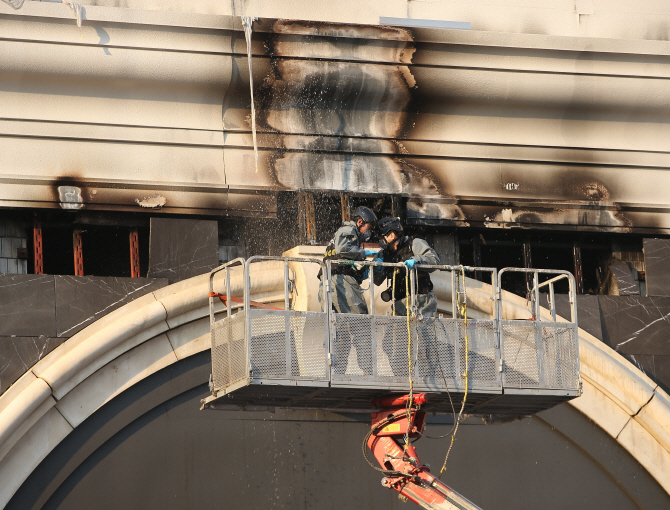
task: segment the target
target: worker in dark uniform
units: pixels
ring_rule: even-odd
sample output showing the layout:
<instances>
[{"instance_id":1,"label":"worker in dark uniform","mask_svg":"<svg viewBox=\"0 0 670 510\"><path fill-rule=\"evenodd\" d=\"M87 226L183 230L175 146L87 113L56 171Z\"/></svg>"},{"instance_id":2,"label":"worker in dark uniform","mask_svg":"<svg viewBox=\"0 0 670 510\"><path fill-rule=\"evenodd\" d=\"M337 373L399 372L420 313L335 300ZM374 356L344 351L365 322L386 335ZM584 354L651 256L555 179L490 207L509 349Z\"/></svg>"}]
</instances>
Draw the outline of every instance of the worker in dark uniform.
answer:
<instances>
[{"instance_id":1,"label":"worker in dark uniform","mask_svg":"<svg viewBox=\"0 0 670 510\"><path fill-rule=\"evenodd\" d=\"M439 257L424 239L406 236L399 218L387 217L379 221L380 250L377 261L395 263L403 262L410 270L417 264L439 265ZM428 270L417 270L416 286L416 299L417 315L420 321L419 330L423 346L420 350L420 356L425 356L433 350L427 334L427 329L432 323L437 311L437 298L432 290L433 286ZM386 301L394 299L394 315L406 317L410 298L407 294L406 271L392 268L374 268L374 284L379 285L388 279L389 287L381 296ZM407 374L407 349L406 338L402 337L404 345L398 340L402 335L390 334L388 330L382 342L383 351L389 356L390 363L395 375ZM432 356L427 356L426 361L432 366Z\"/></svg>"},{"instance_id":2,"label":"worker in dark uniform","mask_svg":"<svg viewBox=\"0 0 670 510\"><path fill-rule=\"evenodd\" d=\"M353 214L352 221L345 221L335 234L326 249L324 260L346 259L352 261L363 261L369 256L377 252L362 248L362 243L370 241L377 225L377 218L373 211L366 207L358 207ZM368 275L368 268L361 266L332 264L331 269L332 306L336 313L368 314L368 309L361 285ZM344 374L352 341L356 349L359 368L365 373L370 374L372 365L371 340L371 329L361 326L360 331L349 328L350 338L342 339L339 334L335 343L335 374ZM323 276L320 272L319 300L324 310Z\"/></svg>"}]
</instances>

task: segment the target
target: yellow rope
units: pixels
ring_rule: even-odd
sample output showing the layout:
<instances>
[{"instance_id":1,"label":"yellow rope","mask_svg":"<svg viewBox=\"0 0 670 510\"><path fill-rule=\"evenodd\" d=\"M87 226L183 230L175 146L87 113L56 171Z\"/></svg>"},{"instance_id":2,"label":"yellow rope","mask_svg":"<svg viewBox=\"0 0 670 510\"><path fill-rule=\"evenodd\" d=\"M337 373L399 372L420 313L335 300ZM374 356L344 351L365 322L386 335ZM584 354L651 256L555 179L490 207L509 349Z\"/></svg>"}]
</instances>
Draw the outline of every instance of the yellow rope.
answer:
<instances>
[{"instance_id":1,"label":"yellow rope","mask_svg":"<svg viewBox=\"0 0 670 510\"><path fill-rule=\"evenodd\" d=\"M409 445L409 437L411 421L411 410L413 402L413 389L412 368L411 345L410 311L409 280L409 269L406 275L406 295L405 299L406 305L407 327L408 339L408 363L409 385L410 386L408 403L407 408L408 427L406 433L404 449L406 451Z\"/></svg>"},{"instance_id":2,"label":"yellow rope","mask_svg":"<svg viewBox=\"0 0 670 510\"><path fill-rule=\"evenodd\" d=\"M467 330L467 294L465 291L465 275L463 267L461 265L462 278L464 293L464 300L460 307L460 313L464 319L464 328L465 332L464 336L465 350L465 370L463 374L465 383L465 390L461 408L457 417L453 433L451 437L451 442L446 455L445 460L438 476L441 477L446 470L448 458L454 444L455 438L462 416L466 402L468 393L469 365L469 342ZM452 304L452 310L456 310L457 304Z\"/></svg>"}]
</instances>

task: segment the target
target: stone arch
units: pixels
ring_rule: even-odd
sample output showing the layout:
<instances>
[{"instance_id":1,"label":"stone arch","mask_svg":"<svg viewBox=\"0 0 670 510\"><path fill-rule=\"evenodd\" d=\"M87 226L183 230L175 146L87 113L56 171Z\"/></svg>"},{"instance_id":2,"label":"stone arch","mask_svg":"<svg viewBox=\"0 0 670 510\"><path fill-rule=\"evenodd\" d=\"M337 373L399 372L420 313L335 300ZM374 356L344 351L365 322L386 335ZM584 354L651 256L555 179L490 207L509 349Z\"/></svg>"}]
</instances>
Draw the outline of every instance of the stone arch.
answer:
<instances>
[{"instance_id":1,"label":"stone arch","mask_svg":"<svg viewBox=\"0 0 670 510\"><path fill-rule=\"evenodd\" d=\"M3 481L0 491L0 505L4 506L29 475L58 444L98 409L134 385L163 369L209 349L208 275L201 275L149 294L105 316L63 344L34 366L0 397L0 477ZM589 334L580 329L580 356L584 394L569 403L598 425L637 460L666 492L670 491L670 400L665 392L625 359ZM283 285L283 270L268 262L259 267L263 277L252 291L253 299L273 302ZM231 280L231 289L240 288L241 278ZM215 289L223 291L222 279L215 280Z\"/></svg>"}]
</instances>

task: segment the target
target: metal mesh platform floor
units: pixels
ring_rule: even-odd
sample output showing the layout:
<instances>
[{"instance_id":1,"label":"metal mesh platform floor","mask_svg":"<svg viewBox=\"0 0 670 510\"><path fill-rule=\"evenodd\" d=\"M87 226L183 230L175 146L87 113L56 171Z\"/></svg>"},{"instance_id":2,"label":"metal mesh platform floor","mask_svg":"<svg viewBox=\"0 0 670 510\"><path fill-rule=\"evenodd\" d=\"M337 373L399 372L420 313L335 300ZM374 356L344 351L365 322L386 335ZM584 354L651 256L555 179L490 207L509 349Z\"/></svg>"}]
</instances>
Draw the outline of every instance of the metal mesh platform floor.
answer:
<instances>
[{"instance_id":1,"label":"metal mesh platform floor","mask_svg":"<svg viewBox=\"0 0 670 510\"><path fill-rule=\"evenodd\" d=\"M218 398L210 397L205 400L203 408L229 410L255 410L269 407L315 409L349 412L369 412L375 410L371 400L384 396L407 393L376 388L367 388L329 387L250 384ZM547 409L578 396L578 391L558 391L555 395L539 394L492 393L468 392L464 413L469 414L522 415L531 414ZM460 408L464 394L460 392L428 393L428 401L422 408L427 411L442 414L452 414L452 407L449 396L457 413Z\"/></svg>"}]
</instances>

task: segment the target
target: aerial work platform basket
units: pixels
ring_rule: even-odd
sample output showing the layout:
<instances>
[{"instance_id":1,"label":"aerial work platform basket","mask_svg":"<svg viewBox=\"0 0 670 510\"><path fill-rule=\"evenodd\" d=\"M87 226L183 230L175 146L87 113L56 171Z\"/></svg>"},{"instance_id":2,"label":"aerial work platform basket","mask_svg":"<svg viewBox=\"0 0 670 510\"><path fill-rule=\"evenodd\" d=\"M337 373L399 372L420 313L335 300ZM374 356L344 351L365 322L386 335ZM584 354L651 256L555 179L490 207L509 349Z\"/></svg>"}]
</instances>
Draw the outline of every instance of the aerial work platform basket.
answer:
<instances>
[{"instance_id":1,"label":"aerial work platform basket","mask_svg":"<svg viewBox=\"0 0 670 510\"><path fill-rule=\"evenodd\" d=\"M204 408L225 409L261 409L271 407L304 408L369 412L375 409L372 400L409 391L410 375L414 391L429 394L424 410L451 414L467 391L466 414L522 415L535 413L580 395L580 378L574 277L568 272L551 270L417 265L410 271L403 265L368 261L357 264L390 267L407 275L409 315L393 315L370 279L365 291L370 314L335 313L331 301L336 290L331 272L333 265L353 263L309 258L255 256L245 260L239 258L213 270L210 275L210 312L212 356L211 396L204 400ZM435 284L439 310L435 317L423 317L417 305L416 269L429 271ZM261 304L262 287L272 271L253 269L270 261L275 279L282 270L283 294ZM568 290L572 317L563 319L556 316L553 287L559 283ZM501 291L501 279L512 276L526 281L525 298ZM315 276L319 268L325 276L319 292L320 306L308 306L304 295L320 286Z\"/></svg>"}]
</instances>

